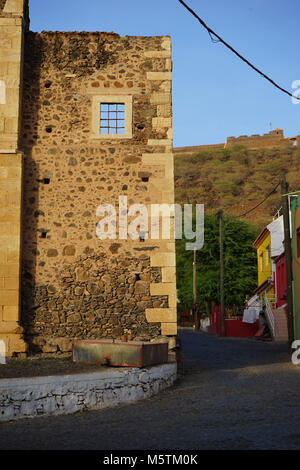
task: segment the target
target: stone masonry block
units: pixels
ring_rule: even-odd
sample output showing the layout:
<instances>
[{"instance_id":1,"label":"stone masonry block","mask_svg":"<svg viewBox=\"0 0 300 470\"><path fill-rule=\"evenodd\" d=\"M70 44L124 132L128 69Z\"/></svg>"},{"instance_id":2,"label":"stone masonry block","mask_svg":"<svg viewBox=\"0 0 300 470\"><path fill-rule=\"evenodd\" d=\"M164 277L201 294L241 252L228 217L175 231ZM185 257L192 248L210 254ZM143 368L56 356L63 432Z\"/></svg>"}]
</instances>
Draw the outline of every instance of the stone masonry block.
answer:
<instances>
[{"instance_id":1,"label":"stone masonry block","mask_svg":"<svg viewBox=\"0 0 300 470\"><path fill-rule=\"evenodd\" d=\"M9 232L11 236L12 235L17 236L19 240L20 234L20 221L18 220L14 220L16 221L12 224L10 224Z\"/></svg>"},{"instance_id":2,"label":"stone masonry block","mask_svg":"<svg viewBox=\"0 0 300 470\"><path fill-rule=\"evenodd\" d=\"M5 125L5 119L6 118L2 117L0 119L0 133L4 133Z\"/></svg>"},{"instance_id":3,"label":"stone masonry block","mask_svg":"<svg viewBox=\"0 0 300 470\"><path fill-rule=\"evenodd\" d=\"M172 68L173 66L171 58L168 58L166 61L166 68L168 71L172 71Z\"/></svg>"},{"instance_id":4,"label":"stone masonry block","mask_svg":"<svg viewBox=\"0 0 300 470\"><path fill-rule=\"evenodd\" d=\"M19 264L17 263L13 264L0 264L0 276L3 277L14 277L15 275L19 275Z\"/></svg>"},{"instance_id":5,"label":"stone masonry block","mask_svg":"<svg viewBox=\"0 0 300 470\"><path fill-rule=\"evenodd\" d=\"M169 295L168 302L169 309L170 308L175 308L176 310L177 306L177 295Z\"/></svg>"},{"instance_id":6,"label":"stone masonry block","mask_svg":"<svg viewBox=\"0 0 300 470\"><path fill-rule=\"evenodd\" d=\"M161 334L166 336L171 335L169 336L177 335L177 323L173 322L175 323L162 323L161 326Z\"/></svg>"},{"instance_id":7,"label":"stone masonry block","mask_svg":"<svg viewBox=\"0 0 300 470\"><path fill-rule=\"evenodd\" d=\"M172 116L172 109L170 104L159 104L157 107L157 116L160 117L168 117Z\"/></svg>"},{"instance_id":8,"label":"stone masonry block","mask_svg":"<svg viewBox=\"0 0 300 470\"><path fill-rule=\"evenodd\" d=\"M9 120L9 123L10 127L13 127L17 118L18 121L18 104L20 92L18 85L19 84L15 82L14 87L8 87L6 90L6 95L7 105L10 105L15 104L16 108L16 114L14 118ZM13 130L8 131L13 133Z\"/></svg>"},{"instance_id":9,"label":"stone masonry block","mask_svg":"<svg viewBox=\"0 0 300 470\"><path fill-rule=\"evenodd\" d=\"M9 17L5 17L7 18L0 18L0 23L1 31L3 31L3 28L1 27L8 27L15 26L15 18Z\"/></svg>"},{"instance_id":10,"label":"stone masonry block","mask_svg":"<svg viewBox=\"0 0 300 470\"><path fill-rule=\"evenodd\" d=\"M170 37L165 37L162 41L161 45L162 49L164 49L171 52L171 41Z\"/></svg>"},{"instance_id":11,"label":"stone masonry block","mask_svg":"<svg viewBox=\"0 0 300 470\"><path fill-rule=\"evenodd\" d=\"M151 181L151 186L163 191L166 188L172 188L173 186L173 179L161 178L153 178ZM162 203L166 203L165 199L163 197ZM174 200L174 194L172 190L173 198Z\"/></svg>"},{"instance_id":12,"label":"stone masonry block","mask_svg":"<svg viewBox=\"0 0 300 470\"><path fill-rule=\"evenodd\" d=\"M4 306L3 309L3 321L8 322L17 322L19 318L19 307L17 306Z\"/></svg>"},{"instance_id":13,"label":"stone masonry block","mask_svg":"<svg viewBox=\"0 0 300 470\"><path fill-rule=\"evenodd\" d=\"M167 132L167 135L168 139L173 140L173 129L174 128L170 127Z\"/></svg>"},{"instance_id":14,"label":"stone masonry block","mask_svg":"<svg viewBox=\"0 0 300 470\"><path fill-rule=\"evenodd\" d=\"M21 154L6 155L4 154L5 155L0 155L0 167L17 167L21 165L22 163L22 158L23 158Z\"/></svg>"},{"instance_id":15,"label":"stone masonry block","mask_svg":"<svg viewBox=\"0 0 300 470\"><path fill-rule=\"evenodd\" d=\"M1 62L0 65L0 79L3 79L8 73L8 63L6 62Z\"/></svg>"},{"instance_id":16,"label":"stone masonry block","mask_svg":"<svg viewBox=\"0 0 300 470\"><path fill-rule=\"evenodd\" d=\"M156 80L161 81L170 80L171 82L172 77L171 72L147 72L147 79L150 80Z\"/></svg>"},{"instance_id":17,"label":"stone masonry block","mask_svg":"<svg viewBox=\"0 0 300 470\"><path fill-rule=\"evenodd\" d=\"M4 264L3 265L7 263L7 251L5 247L1 247L1 242L2 244L1 236L0 239L0 264Z\"/></svg>"},{"instance_id":18,"label":"stone masonry block","mask_svg":"<svg viewBox=\"0 0 300 470\"><path fill-rule=\"evenodd\" d=\"M166 104L170 104L171 102L171 97L170 93L162 93L154 92L156 93L152 93L150 100L151 104L155 104L159 105Z\"/></svg>"},{"instance_id":19,"label":"stone masonry block","mask_svg":"<svg viewBox=\"0 0 300 470\"><path fill-rule=\"evenodd\" d=\"M170 139L149 139L148 141L148 145L151 146L172 146L172 140Z\"/></svg>"},{"instance_id":20,"label":"stone masonry block","mask_svg":"<svg viewBox=\"0 0 300 470\"><path fill-rule=\"evenodd\" d=\"M156 253L151 255L150 260L151 258L151 266L156 267L167 267L176 266L176 260L175 253Z\"/></svg>"},{"instance_id":21,"label":"stone masonry block","mask_svg":"<svg viewBox=\"0 0 300 470\"><path fill-rule=\"evenodd\" d=\"M6 194L5 203L8 207L12 207L19 208L21 207L21 195L19 191L13 192L15 193L10 192Z\"/></svg>"},{"instance_id":22,"label":"stone masonry block","mask_svg":"<svg viewBox=\"0 0 300 470\"><path fill-rule=\"evenodd\" d=\"M173 281L172 283L156 283L150 284L150 295L154 295L152 296L159 295L176 295L176 285Z\"/></svg>"},{"instance_id":23,"label":"stone masonry block","mask_svg":"<svg viewBox=\"0 0 300 470\"><path fill-rule=\"evenodd\" d=\"M142 162L145 164L149 165L153 164L172 165L173 167L173 154L171 153L147 153L142 155Z\"/></svg>"},{"instance_id":24,"label":"stone masonry block","mask_svg":"<svg viewBox=\"0 0 300 470\"><path fill-rule=\"evenodd\" d=\"M20 250L19 248L17 249L8 249L7 258L7 262L10 263L18 263L20 258Z\"/></svg>"},{"instance_id":25,"label":"stone masonry block","mask_svg":"<svg viewBox=\"0 0 300 470\"><path fill-rule=\"evenodd\" d=\"M172 323L176 322L177 318L177 316L176 309L166 308L155 308L151 309L146 309L146 317L147 321L151 323L156 322Z\"/></svg>"},{"instance_id":26,"label":"stone masonry block","mask_svg":"<svg viewBox=\"0 0 300 470\"><path fill-rule=\"evenodd\" d=\"M5 179L9 178L8 177L8 168L2 167L0 167L0 180Z\"/></svg>"},{"instance_id":27,"label":"stone masonry block","mask_svg":"<svg viewBox=\"0 0 300 470\"><path fill-rule=\"evenodd\" d=\"M0 117L17 117L18 113L18 107L14 104L4 104L6 105L1 105L0 110Z\"/></svg>"},{"instance_id":28,"label":"stone masonry block","mask_svg":"<svg viewBox=\"0 0 300 470\"><path fill-rule=\"evenodd\" d=\"M176 268L174 267L163 267L161 271L162 271L162 282L165 283L171 283L176 282Z\"/></svg>"},{"instance_id":29,"label":"stone masonry block","mask_svg":"<svg viewBox=\"0 0 300 470\"><path fill-rule=\"evenodd\" d=\"M10 38L0 37L0 46L2 50L3 54L5 51L5 49L11 49L12 45L12 40Z\"/></svg>"},{"instance_id":30,"label":"stone masonry block","mask_svg":"<svg viewBox=\"0 0 300 470\"><path fill-rule=\"evenodd\" d=\"M152 127L158 129L168 128L172 127L172 118L165 118L159 117L157 118L153 118L152 121Z\"/></svg>"},{"instance_id":31,"label":"stone masonry block","mask_svg":"<svg viewBox=\"0 0 300 470\"><path fill-rule=\"evenodd\" d=\"M13 133L18 131L18 118L16 117L11 117L9 118L5 118L5 133Z\"/></svg>"},{"instance_id":32,"label":"stone masonry block","mask_svg":"<svg viewBox=\"0 0 300 470\"><path fill-rule=\"evenodd\" d=\"M20 241L18 237L14 236L15 237L9 237L9 239L7 239L5 244L6 248L8 251L12 251L19 250Z\"/></svg>"},{"instance_id":33,"label":"stone masonry block","mask_svg":"<svg viewBox=\"0 0 300 470\"><path fill-rule=\"evenodd\" d=\"M172 179L173 181L173 186L174 184L174 165L170 163L168 164L166 164L165 171L165 177L168 178Z\"/></svg>"},{"instance_id":34,"label":"stone masonry block","mask_svg":"<svg viewBox=\"0 0 300 470\"><path fill-rule=\"evenodd\" d=\"M4 278L4 289L9 290L18 290L19 288L19 278L17 277L13 278Z\"/></svg>"},{"instance_id":35,"label":"stone masonry block","mask_svg":"<svg viewBox=\"0 0 300 470\"><path fill-rule=\"evenodd\" d=\"M162 199L164 203L169 204L174 204L174 192L172 191L164 191L162 194Z\"/></svg>"},{"instance_id":36,"label":"stone masonry block","mask_svg":"<svg viewBox=\"0 0 300 470\"><path fill-rule=\"evenodd\" d=\"M2 321L1 323L0 321L0 340L2 336L2 335L11 334L20 334L23 332L23 328L15 321L5 321L7 322Z\"/></svg>"},{"instance_id":37,"label":"stone masonry block","mask_svg":"<svg viewBox=\"0 0 300 470\"><path fill-rule=\"evenodd\" d=\"M6 52L5 54L1 53L0 58L1 62L20 62L21 58L20 52L15 51L17 50L11 49L10 52Z\"/></svg>"},{"instance_id":38,"label":"stone masonry block","mask_svg":"<svg viewBox=\"0 0 300 470\"><path fill-rule=\"evenodd\" d=\"M24 0L6 0L6 3L3 10L4 13L12 13L17 14L21 16L23 13L24 4Z\"/></svg>"},{"instance_id":39,"label":"stone masonry block","mask_svg":"<svg viewBox=\"0 0 300 470\"><path fill-rule=\"evenodd\" d=\"M160 50L155 51L145 51L144 56L148 58L169 58L170 56L170 52L166 50Z\"/></svg>"},{"instance_id":40,"label":"stone masonry block","mask_svg":"<svg viewBox=\"0 0 300 470\"><path fill-rule=\"evenodd\" d=\"M28 348L21 335L9 335L9 338L7 352L7 356L10 357L15 353L17 353L26 352ZM0 334L0 340L1 338L1 332ZM1 325L0 327L0 332L1 330Z\"/></svg>"},{"instance_id":41,"label":"stone masonry block","mask_svg":"<svg viewBox=\"0 0 300 470\"><path fill-rule=\"evenodd\" d=\"M159 88L159 92L160 91L164 92L169 93L171 94L172 84L172 82L170 81L164 81L160 84Z\"/></svg>"},{"instance_id":42,"label":"stone masonry block","mask_svg":"<svg viewBox=\"0 0 300 470\"><path fill-rule=\"evenodd\" d=\"M11 207L12 208L5 207L7 208L0 209L0 222L5 222L14 223L14 221L16 221L19 216L19 210L18 212L17 208Z\"/></svg>"},{"instance_id":43,"label":"stone masonry block","mask_svg":"<svg viewBox=\"0 0 300 470\"><path fill-rule=\"evenodd\" d=\"M21 183L20 179L21 179L22 168L19 166L16 166L12 167L8 167L8 178L15 181L16 183L15 188L15 192L20 193L21 191Z\"/></svg>"},{"instance_id":44,"label":"stone masonry block","mask_svg":"<svg viewBox=\"0 0 300 470\"><path fill-rule=\"evenodd\" d=\"M20 72L20 64L17 62L9 62L7 68L7 73L8 77L17 77Z\"/></svg>"},{"instance_id":45,"label":"stone masonry block","mask_svg":"<svg viewBox=\"0 0 300 470\"><path fill-rule=\"evenodd\" d=\"M19 304L19 291L17 290L9 290L11 291L4 289L6 290L0 290L0 304L4 306L18 306Z\"/></svg>"}]
</instances>

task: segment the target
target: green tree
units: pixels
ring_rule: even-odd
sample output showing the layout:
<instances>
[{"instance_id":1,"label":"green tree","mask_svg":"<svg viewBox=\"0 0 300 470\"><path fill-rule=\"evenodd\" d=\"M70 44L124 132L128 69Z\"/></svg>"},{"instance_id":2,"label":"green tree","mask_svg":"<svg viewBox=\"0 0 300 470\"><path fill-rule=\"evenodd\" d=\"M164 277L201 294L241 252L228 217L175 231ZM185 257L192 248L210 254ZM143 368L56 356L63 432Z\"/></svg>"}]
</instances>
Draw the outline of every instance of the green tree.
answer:
<instances>
[{"instance_id":1,"label":"green tree","mask_svg":"<svg viewBox=\"0 0 300 470\"><path fill-rule=\"evenodd\" d=\"M225 293L225 305L242 305L247 295L252 295L257 283L257 270L256 251L253 246L253 242L258 234L257 228L232 216L224 216L224 253L225 275L224 283ZM204 309L206 302L220 303L219 252L219 221L217 213L205 215L204 222L204 245L202 249L197 251L197 302L200 308ZM193 303L193 251L186 251L185 244L187 239L176 240L177 274L177 284L180 306L190 307Z\"/></svg>"}]
</instances>

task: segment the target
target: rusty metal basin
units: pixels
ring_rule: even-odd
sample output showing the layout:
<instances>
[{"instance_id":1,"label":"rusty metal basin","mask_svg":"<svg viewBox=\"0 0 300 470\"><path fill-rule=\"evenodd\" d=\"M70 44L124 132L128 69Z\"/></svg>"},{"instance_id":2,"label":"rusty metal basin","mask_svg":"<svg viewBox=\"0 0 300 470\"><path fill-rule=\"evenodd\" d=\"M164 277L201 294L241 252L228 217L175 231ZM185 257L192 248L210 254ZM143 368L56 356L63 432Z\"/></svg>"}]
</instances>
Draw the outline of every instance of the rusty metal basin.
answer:
<instances>
[{"instance_id":1,"label":"rusty metal basin","mask_svg":"<svg viewBox=\"0 0 300 470\"><path fill-rule=\"evenodd\" d=\"M166 363L168 362L168 343L153 343L135 342L131 341L127 342L118 341L96 340L74 340L73 342L72 355L73 361L83 362L98 363L103 365L125 367L143 367Z\"/></svg>"}]
</instances>

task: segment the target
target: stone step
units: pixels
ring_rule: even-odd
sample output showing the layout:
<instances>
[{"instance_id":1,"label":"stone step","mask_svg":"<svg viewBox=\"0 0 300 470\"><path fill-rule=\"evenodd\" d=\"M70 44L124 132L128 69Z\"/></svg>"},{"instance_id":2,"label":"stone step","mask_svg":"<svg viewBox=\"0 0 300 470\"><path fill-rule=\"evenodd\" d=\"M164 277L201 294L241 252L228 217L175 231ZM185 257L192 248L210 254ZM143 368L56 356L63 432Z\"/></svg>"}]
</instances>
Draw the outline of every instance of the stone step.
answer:
<instances>
[{"instance_id":1,"label":"stone step","mask_svg":"<svg viewBox=\"0 0 300 470\"><path fill-rule=\"evenodd\" d=\"M273 309L274 321L274 326L275 332L274 337L274 341L286 341L288 340L288 336L287 317L285 312L281 309Z\"/></svg>"}]
</instances>

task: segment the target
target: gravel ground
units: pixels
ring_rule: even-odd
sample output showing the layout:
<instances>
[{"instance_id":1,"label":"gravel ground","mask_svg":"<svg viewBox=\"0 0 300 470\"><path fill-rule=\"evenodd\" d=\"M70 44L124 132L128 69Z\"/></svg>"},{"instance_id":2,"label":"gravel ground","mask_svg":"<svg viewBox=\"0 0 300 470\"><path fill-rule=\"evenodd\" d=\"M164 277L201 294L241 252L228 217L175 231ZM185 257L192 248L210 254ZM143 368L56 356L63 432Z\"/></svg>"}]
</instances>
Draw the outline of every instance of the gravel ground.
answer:
<instances>
[{"instance_id":1,"label":"gravel ground","mask_svg":"<svg viewBox=\"0 0 300 470\"><path fill-rule=\"evenodd\" d=\"M292 450L300 448L300 366L292 365L286 343L262 343L253 339L241 339L219 338L187 329L180 329L179 334L182 340L182 361L179 368L179 379L175 386L155 397L134 404L74 415L49 418L36 418L0 425L0 449L90 450L130 450L134 449L153 450L253 450L257 449L278 450Z\"/></svg>"},{"instance_id":2,"label":"gravel ground","mask_svg":"<svg viewBox=\"0 0 300 470\"><path fill-rule=\"evenodd\" d=\"M103 372L107 370L107 368L99 364L91 363L72 362L71 354L64 354L51 357L34 356L22 359L14 358L7 359L6 364L0 364L0 378L10 378L31 377L55 375L66 375L74 373L99 372Z\"/></svg>"}]
</instances>

